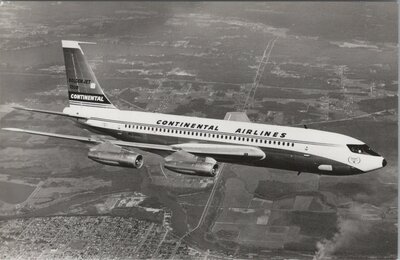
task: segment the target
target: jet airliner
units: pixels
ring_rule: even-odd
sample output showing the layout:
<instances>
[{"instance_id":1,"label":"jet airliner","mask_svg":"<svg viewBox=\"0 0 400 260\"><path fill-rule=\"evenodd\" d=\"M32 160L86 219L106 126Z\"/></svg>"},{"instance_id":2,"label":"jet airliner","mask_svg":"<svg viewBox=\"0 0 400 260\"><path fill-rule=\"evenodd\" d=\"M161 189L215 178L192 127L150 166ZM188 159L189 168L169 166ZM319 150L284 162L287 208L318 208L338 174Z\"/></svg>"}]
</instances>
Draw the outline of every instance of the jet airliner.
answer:
<instances>
[{"instance_id":1,"label":"jet airliner","mask_svg":"<svg viewBox=\"0 0 400 260\"><path fill-rule=\"evenodd\" d=\"M223 120L137 111L121 110L114 106L107 97L88 63L80 45L84 42L62 40L62 44L67 80L69 105L60 112L21 107L17 109L68 117L74 120L81 126L95 133L101 133L102 137L86 137L52 133L14 128L2 128L5 130L79 141L92 144L87 157L102 164L134 168L141 168L144 162L144 156L137 150L160 154L164 159L164 168L183 174L212 177L217 173L221 163L228 163L273 168L324 175L351 175L364 173L379 169L386 165L386 160L360 140L341 134L304 128L252 123L244 112L228 112Z\"/></svg>"}]
</instances>

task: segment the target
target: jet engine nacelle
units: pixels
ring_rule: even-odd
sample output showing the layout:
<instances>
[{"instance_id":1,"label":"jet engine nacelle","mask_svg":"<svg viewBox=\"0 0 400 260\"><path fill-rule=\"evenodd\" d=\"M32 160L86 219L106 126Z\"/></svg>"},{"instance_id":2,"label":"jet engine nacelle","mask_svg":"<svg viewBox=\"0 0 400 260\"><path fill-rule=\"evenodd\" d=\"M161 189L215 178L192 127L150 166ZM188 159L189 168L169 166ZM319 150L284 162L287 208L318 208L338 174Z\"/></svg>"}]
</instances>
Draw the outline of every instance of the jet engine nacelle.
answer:
<instances>
[{"instance_id":1,"label":"jet engine nacelle","mask_svg":"<svg viewBox=\"0 0 400 260\"><path fill-rule=\"evenodd\" d=\"M172 171L179 173L188 175L192 175L208 177L213 177L216 175L218 168L219 168L217 163L215 162L195 162L175 161L167 161L169 162L165 162L164 167Z\"/></svg>"},{"instance_id":2,"label":"jet engine nacelle","mask_svg":"<svg viewBox=\"0 0 400 260\"><path fill-rule=\"evenodd\" d=\"M114 166L118 166L130 168L135 168L140 169L143 165L143 156L140 154L125 150L123 150L119 152L101 151L89 151L88 156L91 159L102 164Z\"/></svg>"}]
</instances>

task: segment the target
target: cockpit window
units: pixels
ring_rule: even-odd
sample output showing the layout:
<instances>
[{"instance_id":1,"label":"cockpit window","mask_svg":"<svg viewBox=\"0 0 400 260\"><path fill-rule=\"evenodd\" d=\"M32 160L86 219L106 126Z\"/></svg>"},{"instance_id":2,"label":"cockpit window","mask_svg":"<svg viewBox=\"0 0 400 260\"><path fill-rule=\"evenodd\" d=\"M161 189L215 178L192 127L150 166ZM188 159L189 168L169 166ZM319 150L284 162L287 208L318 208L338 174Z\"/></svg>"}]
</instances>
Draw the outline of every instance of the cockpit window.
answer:
<instances>
[{"instance_id":1,"label":"cockpit window","mask_svg":"<svg viewBox=\"0 0 400 260\"><path fill-rule=\"evenodd\" d=\"M366 145L365 144L363 145L347 145L351 152L361 154L366 154L374 156L380 156L379 154L374 151Z\"/></svg>"}]
</instances>

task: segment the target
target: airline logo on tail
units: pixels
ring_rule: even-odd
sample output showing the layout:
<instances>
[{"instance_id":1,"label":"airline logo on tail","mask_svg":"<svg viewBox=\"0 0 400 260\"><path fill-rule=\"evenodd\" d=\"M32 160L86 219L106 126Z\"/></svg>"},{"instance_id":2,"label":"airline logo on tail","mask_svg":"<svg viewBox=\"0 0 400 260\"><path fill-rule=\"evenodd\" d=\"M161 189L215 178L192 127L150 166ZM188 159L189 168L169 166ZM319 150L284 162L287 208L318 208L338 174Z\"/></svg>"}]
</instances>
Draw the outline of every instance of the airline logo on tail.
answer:
<instances>
[{"instance_id":1,"label":"airline logo on tail","mask_svg":"<svg viewBox=\"0 0 400 260\"><path fill-rule=\"evenodd\" d=\"M87 94L83 94L79 93L69 92L69 96L70 100L85 101L90 102L101 103L110 104L110 103L105 97L101 95Z\"/></svg>"}]
</instances>

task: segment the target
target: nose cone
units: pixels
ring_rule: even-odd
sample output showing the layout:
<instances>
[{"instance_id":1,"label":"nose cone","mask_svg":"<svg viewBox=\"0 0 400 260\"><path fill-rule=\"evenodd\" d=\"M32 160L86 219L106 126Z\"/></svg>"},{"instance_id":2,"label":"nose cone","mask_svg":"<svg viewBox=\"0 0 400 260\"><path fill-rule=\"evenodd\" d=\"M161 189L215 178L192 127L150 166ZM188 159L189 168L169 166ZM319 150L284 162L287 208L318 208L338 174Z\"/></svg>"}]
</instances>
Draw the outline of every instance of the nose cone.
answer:
<instances>
[{"instance_id":1,"label":"nose cone","mask_svg":"<svg viewBox=\"0 0 400 260\"><path fill-rule=\"evenodd\" d=\"M387 162L384 158L382 161L382 167L385 167L387 164Z\"/></svg>"}]
</instances>

